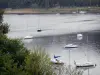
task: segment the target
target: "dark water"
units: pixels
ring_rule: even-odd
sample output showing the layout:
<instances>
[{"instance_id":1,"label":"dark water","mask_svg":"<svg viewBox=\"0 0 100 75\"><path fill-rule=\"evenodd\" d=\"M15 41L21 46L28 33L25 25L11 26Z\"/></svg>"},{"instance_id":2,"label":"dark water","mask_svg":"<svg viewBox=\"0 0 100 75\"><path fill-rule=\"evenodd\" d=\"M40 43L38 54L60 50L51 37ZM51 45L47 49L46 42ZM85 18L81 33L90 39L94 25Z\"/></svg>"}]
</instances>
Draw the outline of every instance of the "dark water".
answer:
<instances>
[{"instance_id":1,"label":"dark water","mask_svg":"<svg viewBox=\"0 0 100 75\"><path fill-rule=\"evenodd\" d=\"M81 14L74 15L70 14L66 14L68 15L58 15L60 16L54 15L41 15L40 18L40 22L41 26L40 27L45 30L47 29L47 31L42 31L44 32L38 33L36 32L37 26L37 19L38 21L37 15L21 15L23 16L15 15L4 15L4 21L9 23L10 25L11 23L11 31L8 35L8 37L14 38L16 37L20 38L21 37L23 38L24 36L31 35L35 36L33 39L25 40L24 41L26 47L30 49L34 49L33 48L38 46L46 49L44 50L48 53L53 60L53 58L54 55L59 55L61 56L59 59L66 63L68 66L69 62L69 49L65 49L64 46L67 44L74 44L78 45L78 48L72 49L70 49L70 63L73 67L75 61L79 63L86 62L87 60L89 61L97 64L98 65L94 68L89 69L89 71L87 70L84 71L84 75L100 75L100 70L99 72L100 66L100 30L99 32L100 26L100 15L92 14L85 14L87 15ZM83 35L83 39L82 40L78 40L77 37L77 33L81 33ZM36 37L37 36L39 37Z\"/></svg>"}]
</instances>

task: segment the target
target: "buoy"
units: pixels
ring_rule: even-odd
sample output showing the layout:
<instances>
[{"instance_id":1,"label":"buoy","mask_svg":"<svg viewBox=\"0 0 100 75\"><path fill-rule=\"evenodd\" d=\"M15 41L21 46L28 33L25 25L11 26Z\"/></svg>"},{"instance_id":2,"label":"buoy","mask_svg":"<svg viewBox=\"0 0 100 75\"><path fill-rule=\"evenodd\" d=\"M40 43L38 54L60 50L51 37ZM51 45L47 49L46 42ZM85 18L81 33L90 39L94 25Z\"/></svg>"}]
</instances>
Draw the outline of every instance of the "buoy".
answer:
<instances>
[{"instance_id":1,"label":"buoy","mask_svg":"<svg viewBox=\"0 0 100 75\"><path fill-rule=\"evenodd\" d=\"M78 40L82 40L83 39L83 35L81 34L77 34L77 38Z\"/></svg>"},{"instance_id":2,"label":"buoy","mask_svg":"<svg viewBox=\"0 0 100 75\"><path fill-rule=\"evenodd\" d=\"M38 28L37 32L41 32L43 30L39 29Z\"/></svg>"}]
</instances>

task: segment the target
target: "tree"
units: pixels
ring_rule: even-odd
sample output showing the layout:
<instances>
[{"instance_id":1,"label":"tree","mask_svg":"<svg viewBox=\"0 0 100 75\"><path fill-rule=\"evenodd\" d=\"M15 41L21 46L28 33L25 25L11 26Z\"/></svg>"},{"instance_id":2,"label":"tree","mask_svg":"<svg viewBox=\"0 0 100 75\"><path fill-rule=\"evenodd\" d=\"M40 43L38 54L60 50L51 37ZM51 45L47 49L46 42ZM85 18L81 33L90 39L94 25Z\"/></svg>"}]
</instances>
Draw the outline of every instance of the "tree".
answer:
<instances>
[{"instance_id":1,"label":"tree","mask_svg":"<svg viewBox=\"0 0 100 75\"><path fill-rule=\"evenodd\" d=\"M70 6L70 7L73 6L79 6L77 7L84 6L100 6L100 0L0 0L0 8L8 8L6 7L11 8L32 8L33 3L34 4L37 4L38 6L38 8L45 8L50 7L48 8L55 7L56 4L59 3L61 7Z\"/></svg>"},{"instance_id":2,"label":"tree","mask_svg":"<svg viewBox=\"0 0 100 75\"><path fill-rule=\"evenodd\" d=\"M29 52L24 46L22 42L18 39L12 39L6 38L8 37L4 34L8 33L8 30L9 28L7 24L2 23L3 21L3 16L2 18L4 11L5 10L0 10L0 75L26 75L23 69L24 69L24 61L26 57L29 53Z\"/></svg>"},{"instance_id":3,"label":"tree","mask_svg":"<svg viewBox=\"0 0 100 75\"><path fill-rule=\"evenodd\" d=\"M8 4L9 0L0 0L0 8L8 8Z\"/></svg>"},{"instance_id":4,"label":"tree","mask_svg":"<svg viewBox=\"0 0 100 75\"><path fill-rule=\"evenodd\" d=\"M20 69L18 66L17 68L17 63L15 63L10 54L2 53L0 50L0 75L26 75L25 71L23 71L23 67L21 65Z\"/></svg>"},{"instance_id":5,"label":"tree","mask_svg":"<svg viewBox=\"0 0 100 75\"><path fill-rule=\"evenodd\" d=\"M0 9L0 35L3 34L4 34L8 33L9 29L9 25L6 23L1 23L3 22L3 18L2 20L3 16L4 10Z\"/></svg>"}]
</instances>

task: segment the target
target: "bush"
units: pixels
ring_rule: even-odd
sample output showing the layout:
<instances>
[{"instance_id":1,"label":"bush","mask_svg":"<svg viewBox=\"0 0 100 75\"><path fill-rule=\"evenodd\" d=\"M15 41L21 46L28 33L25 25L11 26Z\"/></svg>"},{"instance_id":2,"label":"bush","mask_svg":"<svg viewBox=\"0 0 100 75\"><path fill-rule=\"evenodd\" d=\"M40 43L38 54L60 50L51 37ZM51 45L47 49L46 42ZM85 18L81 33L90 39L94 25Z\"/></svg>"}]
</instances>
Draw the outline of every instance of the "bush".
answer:
<instances>
[{"instance_id":1,"label":"bush","mask_svg":"<svg viewBox=\"0 0 100 75\"><path fill-rule=\"evenodd\" d=\"M27 56L25 61L26 63L26 70L28 74L29 75L54 75L54 73L52 69L51 62L50 64L50 59L47 53L42 50L40 49L42 48L36 48L38 49L33 49L35 50L31 53L29 54L31 55Z\"/></svg>"},{"instance_id":2,"label":"bush","mask_svg":"<svg viewBox=\"0 0 100 75\"><path fill-rule=\"evenodd\" d=\"M49 56L45 52L41 50L41 48L34 49L34 51L30 53L29 50L27 50L24 46L24 45L20 39L10 39L5 36L5 35L2 37L0 37L0 56L1 54L0 61L1 61L0 64L1 64L0 66L0 70L1 72L0 73L0 75L45 75L43 74L48 75L53 75L53 71L51 65ZM1 67L5 68L3 69L2 68Z\"/></svg>"},{"instance_id":3,"label":"bush","mask_svg":"<svg viewBox=\"0 0 100 75\"><path fill-rule=\"evenodd\" d=\"M10 39L6 37L8 36L2 35L2 37L0 37L0 75L26 75L26 73L24 69L25 67L25 63L24 65L25 61L24 63L26 57L29 53L29 52L24 46L24 45L20 39Z\"/></svg>"},{"instance_id":4,"label":"bush","mask_svg":"<svg viewBox=\"0 0 100 75\"><path fill-rule=\"evenodd\" d=\"M3 16L2 18L4 11L3 9L0 9L0 24L1 24L3 20Z\"/></svg>"},{"instance_id":5,"label":"bush","mask_svg":"<svg viewBox=\"0 0 100 75\"><path fill-rule=\"evenodd\" d=\"M79 70L80 69L73 68L70 66L69 68L69 65L66 69L66 75L83 75L83 71Z\"/></svg>"},{"instance_id":6,"label":"bush","mask_svg":"<svg viewBox=\"0 0 100 75\"><path fill-rule=\"evenodd\" d=\"M27 74L23 71L23 67L17 67L17 63L14 63L14 61L11 56L10 54L7 54L0 52L0 75L25 75Z\"/></svg>"},{"instance_id":7,"label":"bush","mask_svg":"<svg viewBox=\"0 0 100 75\"><path fill-rule=\"evenodd\" d=\"M5 34L9 32L9 25L6 23L1 23L0 26L0 32L1 34Z\"/></svg>"},{"instance_id":8,"label":"bush","mask_svg":"<svg viewBox=\"0 0 100 75\"><path fill-rule=\"evenodd\" d=\"M5 34L9 32L9 25L6 23L2 23L3 21L3 16L4 10L0 9L0 35L3 34Z\"/></svg>"},{"instance_id":9,"label":"bush","mask_svg":"<svg viewBox=\"0 0 100 75\"><path fill-rule=\"evenodd\" d=\"M9 39L6 37L4 38L0 37L0 49L2 52L3 53L9 53L12 57L15 63L16 62L19 64L17 65L22 65L24 62L25 58L29 53L29 52L24 46L24 45L20 39Z\"/></svg>"}]
</instances>

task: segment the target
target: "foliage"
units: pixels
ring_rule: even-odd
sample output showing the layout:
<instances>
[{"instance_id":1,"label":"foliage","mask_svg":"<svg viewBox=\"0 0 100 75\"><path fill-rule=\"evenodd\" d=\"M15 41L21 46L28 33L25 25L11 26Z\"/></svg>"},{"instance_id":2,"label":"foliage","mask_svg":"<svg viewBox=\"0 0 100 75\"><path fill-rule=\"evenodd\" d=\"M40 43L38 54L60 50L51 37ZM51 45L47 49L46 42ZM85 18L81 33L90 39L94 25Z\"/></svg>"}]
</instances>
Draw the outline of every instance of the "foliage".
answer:
<instances>
[{"instance_id":1,"label":"foliage","mask_svg":"<svg viewBox=\"0 0 100 75\"><path fill-rule=\"evenodd\" d=\"M31 7L35 8L31 5L37 4L38 5L37 8L40 7L40 8L44 8L45 6L45 8L50 7L50 8L55 7L58 5L58 6L63 7L67 6L71 7L76 6L100 6L100 0L0 0L0 7L4 8L8 8L6 7L11 8L33 8Z\"/></svg>"},{"instance_id":2,"label":"foliage","mask_svg":"<svg viewBox=\"0 0 100 75\"><path fill-rule=\"evenodd\" d=\"M26 73L24 69L25 63L24 65L25 62L24 61L26 57L29 53L29 52L24 46L22 42L18 39L11 39L7 38L7 36L6 35L2 35L0 38L0 75L26 75Z\"/></svg>"},{"instance_id":3,"label":"foliage","mask_svg":"<svg viewBox=\"0 0 100 75\"><path fill-rule=\"evenodd\" d=\"M51 62L50 64L50 59L47 53L42 50L39 48L35 49L34 50L29 56L27 56L25 61L26 63L26 71L27 71L29 75L54 75L54 73L52 69Z\"/></svg>"},{"instance_id":4,"label":"foliage","mask_svg":"<svg viewBox=\"0 0 100 75\"><path fill-rule=\"evenodd\" d=\"M2 23L0 26L0 33L1 33L5 34L9 32L9 25L6 23Z\"/></svg>"},{"instance_id":5,"label":"foliage","mask_svg":"<svg viewBox=\"0 0 100 75\"><path fill-rule=\"evenodd\" d=\"M9 25L7 23L3 23L3 16L4 10L0 9L0 75L26 75L24 73L26 72L23 71L24 65L23 66L25 58L29 53L28 50L25 48L21 40L17 39L11 39L7 38L7 36L3 34L5 34L9 32Z\"/></svg>"},{"instance_id":6,"label":"foliage","mask_svg":"<svg viewBox=\"0 0 100 75\"><path fill-rule=\"evenodd\" d=\"M3 34L5 34L9 32L9 25L6 23L2 23L3 21L3 16L4 10L0 9L0 35Z\"/></svg>"},{"instance_id":7,"label":"foliage","mask_svg":"<svg viewBox=\"0 0 100 75\"><path fill-rule=\"evenodd\" d=\"M0 75L25 75L25 72L23 71L23 67L18 68L17 65L17 63L14 63L14 61L11 56L10 54L2 53L0 50Z\"/></svg>"},{"instance_id":8,"label":"foliage","mask_svg":"<svg viewBox=\"0 0 100 75\"><path fill-rule=\"evenodd\" d=\"M24 61L25 57L28 53L28 51L24 46L24 45L21 41L20 39L9 39L5 37L5 38L0 37L0 49L2 52L3 53L7 53L11 54L11 55L14 60L14 62L18 62L18 64L22 65L22 64Z\"/></svg>"},{"instance_id":9,"label":"foliage","mask_svg":"<svg viewBox=\"0 0 100 75\"><path fill-rule=\"evenodd\" d=\"M11 39L7 38L4 34L4 36L0 37L0 75L45 75L43 74L48 75L53 75L52 67L51 66L50 59L48 55L49 54L47 54L39 48L38 49L34 49L34 52L30 53L24 46L24 45L20 39Z\"/></svg>"},{"instance_id":10,"label":"foliage","mask_svg":"<svg viewBox=\"0 0 100 75\"><path fill-rule=\"evenodd\" d=\"M69 75L83 75L83 71L79 70L80 69L73 68L70 66L69 68L69 65L66 69L66 74Z\"/></svg>"},{"instance_id":11,"label":"foliage","mask_svg":"<svg viewBox=\"0 0 100 75\"><path fill-rule=\"evenodd\" d=\"M4 11L3 9L0 9L0 25L2 23L3 19L2 20L3 16L2 18Z\"/></svg>"}]
</instances>

